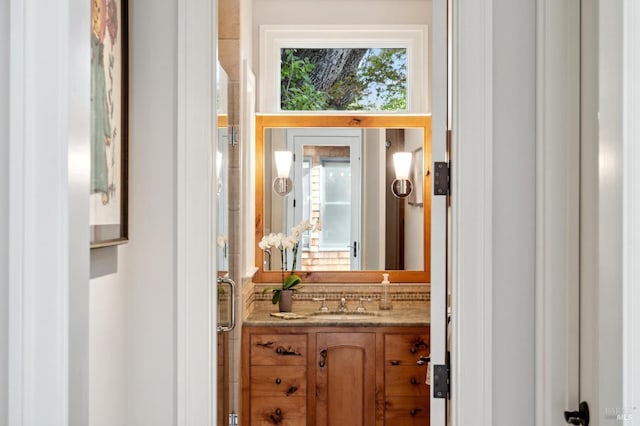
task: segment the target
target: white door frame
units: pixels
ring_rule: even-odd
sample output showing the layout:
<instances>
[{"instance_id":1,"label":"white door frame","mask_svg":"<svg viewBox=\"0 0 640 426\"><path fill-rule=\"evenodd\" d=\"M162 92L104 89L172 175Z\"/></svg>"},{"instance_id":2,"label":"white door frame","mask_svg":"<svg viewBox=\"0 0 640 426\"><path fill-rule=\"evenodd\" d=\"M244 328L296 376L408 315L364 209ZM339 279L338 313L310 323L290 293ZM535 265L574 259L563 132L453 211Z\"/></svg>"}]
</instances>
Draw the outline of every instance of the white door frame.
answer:
<instances>
[{"instance_id":1,"label":"white door frame","mask_svg":"<svg viewBox=\"0 0 640 426\"><path fill-rule=\"evenodd\" d=\"M535 327L536 331L535 352L536 389L535 424L542 426L557 423L565 409L577 410L579 401L579 343L580 193L580 0L544 0L537 3L537 66L536 215L536 264Z\"/></svg>"},{"instance_id":2,"label":"white door frame","mask_svg":"<svg viewBox=\"0 0 640 426\"><path fill-rule=\"evenodd\" d=\"M215 425L217 404L216 391L217 336L216 323L217 302L215 277L214 226L217 222L215 199L215 157L212 150L216 147L217 126L216 115L217 1L203 0L178 0L178 69L177 200L177 378L176 405L178 426Z\"/></svg>"}]
</instances>

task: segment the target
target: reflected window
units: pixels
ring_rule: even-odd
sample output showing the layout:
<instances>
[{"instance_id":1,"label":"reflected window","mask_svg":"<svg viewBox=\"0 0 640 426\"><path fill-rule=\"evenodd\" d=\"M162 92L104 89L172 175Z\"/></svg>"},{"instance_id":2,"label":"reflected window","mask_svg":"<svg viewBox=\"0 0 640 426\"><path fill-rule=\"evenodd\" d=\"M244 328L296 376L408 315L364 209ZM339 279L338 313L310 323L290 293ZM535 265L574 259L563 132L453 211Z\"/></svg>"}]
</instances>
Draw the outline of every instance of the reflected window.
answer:
<instances>
[{"instance_id":1,"label":"reflected window","mask_svg":"<svg viewBox=\"0 0 640 426\"><path fill-rule=\"evenodd\" d=\"M320 250L329 250L348 251L350 246L351 228L351 166L348 158L331 158L322 160L321 187L321 216L323 220L323 229L320 235Z\"/></svg>"}]
</instances>

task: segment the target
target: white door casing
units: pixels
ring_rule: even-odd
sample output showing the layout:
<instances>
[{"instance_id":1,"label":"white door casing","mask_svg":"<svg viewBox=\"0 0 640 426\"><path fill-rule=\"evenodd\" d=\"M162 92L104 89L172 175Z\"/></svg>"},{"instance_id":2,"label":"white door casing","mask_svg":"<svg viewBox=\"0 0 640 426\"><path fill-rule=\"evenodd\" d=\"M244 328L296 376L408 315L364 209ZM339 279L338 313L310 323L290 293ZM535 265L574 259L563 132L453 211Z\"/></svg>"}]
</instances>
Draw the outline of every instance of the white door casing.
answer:
<instances>
[{"instance_id":1,"label":"white door casing","mask_svg":"<svg viewBox=\"0 0 640 426\"><path fill-rule=\"evenodd\" d=\"M217 222L215 189L215 159L213 147L217 146L216 92L217 1L195 0L179 0L178 5L178 89L177 180L177 280L176 286L177 304L177 374L176 405L178 426L215 425L217 404L216 391L217 336L216 327L217 297L213 297L216 293L216 271L214 231Z\"/></svg>"},{"instance_id":2,"label":"white door casing","mask_svg":"<svg viewBox=\"0 0 640 426\"><path fill-rule=\"evenodd\" d=\"M638 244L640 240L640 175L636 166L640 163L640 151L638 144L640 137L640 122L636 119L640 113L640 85L637 77L640 72L640 32L636 24L640 21L640 7L635 0L623 0L623 7L623 130L623 233L625 237L623 241L623 360L623 407L640 407L640 338L637 333L640 328L640 315L637 308L640 304L640 291L638 285L640 281L640 252ZM640 412L633 410L633 424L639 424Z\"/></svg>"},{"instance_id":3,"label":"white door casing","mask_svg":"<svg viewBox=\"0 0 640 426\"><path fill-rule=\"evenodd\" d=\"M89 101L90 97L89 40L86 36L90 23L90 4L84 1L70 0L55 0L46 3L31 1L10 1L10 15L9 162L9 383L8 422L13 426L24 426L45 424L53 426L84 425L88 424L88 346L89 208L87 198L89 191Z\"/></svg>"}]
</instances>

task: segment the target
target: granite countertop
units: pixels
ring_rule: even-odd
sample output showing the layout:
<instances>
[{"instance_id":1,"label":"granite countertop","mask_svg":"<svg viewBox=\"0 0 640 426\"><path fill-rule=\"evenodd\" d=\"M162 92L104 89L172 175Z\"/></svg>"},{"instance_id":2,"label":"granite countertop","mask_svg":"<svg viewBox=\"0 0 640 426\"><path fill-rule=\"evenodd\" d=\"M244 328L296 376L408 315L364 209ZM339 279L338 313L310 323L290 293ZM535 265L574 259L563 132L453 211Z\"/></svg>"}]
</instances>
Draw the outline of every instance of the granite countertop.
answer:
<instances>
[{"instance_id":1,"label":"granite countertop","mask_svg":"<svg viewBox=\"0 0 640 426\"><path fill-rule=\"evenodd\" d=\"M268 327L279 326L356 326L360 327L365 326L428 326L430 322L430 313L427 307L404 307L400 306L388 311L369 310L364 313L351 312L343 313L321 313L317 311L294 311L291 316L295 318L279 318L271 315L272 313L277 314L277 310L259 310L252 312L242 324L246 326L264 326Z\"/></svg>"}]
</instances>

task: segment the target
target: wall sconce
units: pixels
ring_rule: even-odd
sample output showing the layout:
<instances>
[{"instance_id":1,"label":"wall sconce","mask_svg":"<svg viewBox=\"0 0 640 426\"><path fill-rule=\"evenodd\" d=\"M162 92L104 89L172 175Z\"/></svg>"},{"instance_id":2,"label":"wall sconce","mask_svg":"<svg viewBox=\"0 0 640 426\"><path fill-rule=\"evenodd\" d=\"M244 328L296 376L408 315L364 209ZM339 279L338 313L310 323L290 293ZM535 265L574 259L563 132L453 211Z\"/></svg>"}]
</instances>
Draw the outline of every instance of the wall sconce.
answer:
<instances>
[{"instance_id":1,"label":"wall sconce","mask_svg":"<svg viewBox=\"0 0 640 426\"><path fill-rule=\"evenodd\" d=\"M410 169L412 157L412 152L397 152L393 154L394 167L396 174L396 178L391 185L391 190L394 196L400 198L404 198L411 194L413 186L409 178Z\"/></svg>"},{"instance_id":2,"label":"wall sconce","mask_svg":"<svg viewBox=\"0 0 640 426\"><path fill-rule=\"evenodd\" d=\"M273 188L276 193L281 196L284 196L291 192L293 187L293 183L289 176L293 155L291 151L274 151L277 173L278 177L273 181Z\"/></svg>"}]
</instances>

